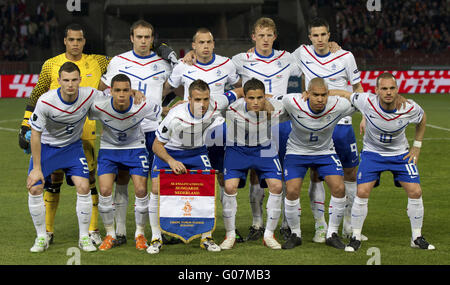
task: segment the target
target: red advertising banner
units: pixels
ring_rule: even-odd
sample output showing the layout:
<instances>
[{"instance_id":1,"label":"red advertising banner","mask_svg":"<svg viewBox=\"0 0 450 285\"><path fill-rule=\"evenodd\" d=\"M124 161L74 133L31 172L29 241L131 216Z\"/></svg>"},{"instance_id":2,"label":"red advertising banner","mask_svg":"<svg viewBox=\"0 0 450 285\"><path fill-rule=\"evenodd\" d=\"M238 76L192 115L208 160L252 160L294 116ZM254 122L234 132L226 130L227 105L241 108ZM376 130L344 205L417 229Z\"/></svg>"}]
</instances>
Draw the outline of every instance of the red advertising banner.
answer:
<instances>
[{"instance_id":1,"label":"red advertising banner","mask_svg":"<svg viewBox=\"0 0 450 285\"><path fill-rule=\"evenodd\" d=\"M450 70L412 70L410 71L389 71L396 77L399 88L399 93L404 94L411 93L409 94L420 93L426 94L435 93L450 93ZM0 75L0 98L20 98L29 97L38 80L39 74L25 74L23 75ZM383 71L361 71L362 86L366 92L375 93L376 79ZM301 92L301 90L294 90L290 92Z\"/></svg>"},{"instance_id":2,"label":"red advertising banner","mask_svg":"<svg viewBox=\"0 0 450 285\"><path fill-rule=\"evenodd\" d=\"M449 70L417 70L413 71L388 71L396 77L399 90L399 93L403 94L412 93L410 94L419 93L429 94L432 93L450 93L450 77ZM379 75L386 71L361 71L361 78L362 86L365 92L375 93L376 79Z\"/></svg>"},{"instance_id":3,"label":"red advertising banner","mask_svg":"<svg viewBox=\"0 0 450 285\"><path fill-rule=\"evenodd\" d=\"M0 98L22 98L29 97L38 80L39 74L21 74L17 75L0 75Z\"/></svg>"}]
</instances>

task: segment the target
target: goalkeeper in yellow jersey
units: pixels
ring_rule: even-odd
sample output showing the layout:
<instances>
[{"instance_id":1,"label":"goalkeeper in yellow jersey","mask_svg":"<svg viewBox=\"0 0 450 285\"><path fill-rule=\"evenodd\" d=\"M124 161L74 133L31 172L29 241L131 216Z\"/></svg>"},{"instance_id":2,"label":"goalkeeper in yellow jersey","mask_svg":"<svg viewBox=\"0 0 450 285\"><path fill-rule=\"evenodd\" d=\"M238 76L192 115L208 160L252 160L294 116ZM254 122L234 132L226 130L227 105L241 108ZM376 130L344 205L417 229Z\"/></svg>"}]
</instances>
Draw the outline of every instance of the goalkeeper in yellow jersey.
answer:
<instances>
[{"instance_id":1,"label":"goalkeeper in yellow jersey","mask_svg":"<svg viewBox=\"0 0 450 285\"><path fill-rule=\"evenodd\" d=\"M66 52L49 59L44 62L38 81L32 92L26 107L24 118L19 133L19 145L27 153L29 153L29 140L27 137L27 133L30 129L28 121L40 96L50 90L55 89L60 87L57 80L58 76L58 71L61 65L68 61L75 63L79 68L81 72L81 81L80 86L98 88L101 76L105 73L110 60L107 56L92 54L84 54L83 49L86 42L84 32L81 26L77 24L72 24L66 27L64 34L64 44L66 48ZM93 243L98 245L102 242L98 227L98 195L95 182L96 160L94 147L96 138L96 125L94 120L86 119L81 138L86 158L89 166L90 176L89 180L93 204L93 210L89 230L89 234ZM46 210L46 228L49 241L53 242L54 222L59 201L60 189L64 178L64 174L62 170L57 170L51 176L51 182L45 186L44 198Z\"/></svg>"}]
</instances>

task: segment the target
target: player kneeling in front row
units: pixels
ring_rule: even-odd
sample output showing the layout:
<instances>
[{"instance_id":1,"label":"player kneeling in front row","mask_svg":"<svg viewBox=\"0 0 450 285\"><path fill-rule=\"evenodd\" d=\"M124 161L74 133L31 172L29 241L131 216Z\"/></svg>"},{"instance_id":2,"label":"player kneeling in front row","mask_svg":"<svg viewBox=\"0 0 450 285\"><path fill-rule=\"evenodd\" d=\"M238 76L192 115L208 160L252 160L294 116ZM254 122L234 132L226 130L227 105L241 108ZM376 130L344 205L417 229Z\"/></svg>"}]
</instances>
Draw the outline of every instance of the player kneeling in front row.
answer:
<instances>
[{"instance_id":1,"label":"player kneeling in front row","mask_svg":"<svg viewBox=\"0 0 450 285\"><path fill-rule=\"evenodd\" d=\"M364 221L368 212L368 198L372 189L379 185L380 176L382 171L391 171L394 176L395 185L404 188L408 197L407 214L410 220L412 232L411 247L432 250L436 248L427 242L421 233L424 211L420 181L417 164L426 127L426 115L422 108L416 103L412 101L408 101L405 106L397 109L397 102L399 98L397 83L394 76L389 73L383 73L377 79L376 94L364 93L352 93L344 91L332 90L332 94L344 96L361 112L367 120L363 143L363 150L361 154L361 163L358 170L357 179L357 194L352 209L352 238L344 250L351 252L358 250L361 245L361 233ZM415 140L412 148L410 149L405 133L406 126L411 123L416 125Z\"/></svg>"},{"instance_id":2,"label":"player kneeling in front row","mask_svg":"<svg viewBox=\"0 0 450 285\"><path fill-rule=\"evenodd\" d=\"M161 114L161 107L151 102L148 96L145 101L138 104L133 103L131 84L129 77L123 74L118 74L111 79L111 91L112 97L106 97L96 101L92 106L89 114L89 118L101 121L103 125L103 130L98 158L98 172L100 189L99 204L99 212L106 230L106 236L98 249L104 251L119 245L114 228L114 206L112 194L113 185L119 169L129 170L133 181L135 192L135 213L136 229L135 233L136 249L141 250L147 249L147 241L144 235L145 226L148 222L148 207L149 199L147 191L147 180L149 172L149 166L147 158L147 151L145 145L145 137L140 124L144 118L157 121Z\"/></svg>"},{"instance_id":3,"label":"player kneeling in front row","mask_svg":"<svg viewBox=\"0 0 450 285\"><path fill-rule=\"evenodd\" d=\"M195 80L190 84L189 91L188 102L181 104L170 110L168 114L160 124L153 145L153 149L155 156L152 167L152 191L149 204L150 222L152 230L152 241L147 250L148 254L158 254L162 246L161 232L159 227L158 212L158 191L159 185L158 181L159 169L170 169L176 174L186 173L187 169L198 170L211 170L211 165L208 156L205 140L207 133L212 131L216 127L223 124L224 120L220 113L221 111L225 110L228 105L236 100L236 95L232 92L227 92L226 95L218 95L210 98L210 90L208 84L201 80ZM202 233L200 247L210 251L220 251L220 247L214 242L211 232Z\"/></svg>"},{"instance_id":4,"label":"player kneeling in front row","mask_svg":"<svg viewBox=\"0 0 450 285\"><path fill-rule=\"evenodd\" d=\"M66 172L68 182L76 187L77 193L76 209L79 226L79 247L86 252L97 251L89 236L89 228L92 212L92 199L89 184L89 170L83 150L81 139L81 135L86 116L95 98L102 96L98 90L88 87L79 87L81 80L80 71L77 65L71 62L66 62L60 67L58 81L61 87L57 89L51 90L41 96L30 119L30 123L32 130L30 143L32 155L30 163L27 185L29 192L28 206L37 234L34 246L29 251L34 252L42 252L47 249L49 243L46 232L45 209L43 194L44 183L50 181L50 176L55 170L62 169Z\"/></svg>"},{"instance_id":5,"label":"player kneeling in front row","mask_svg":"<svg viewBox=\"0 0 450 285\"><path fill-rule=\"evenodd\" d=\"M237 208L237 188L244 187L247 174L249 169L254 169L261 183L265 182L269 190L270 195L267 202L267 221L264 233L264 244L271 249L281 249L281 245L275 239L274 234L281 212L282 170L277 151L276 144L272 143L271 136L271 125L276 124L283 111L283 107L280 101L265 98L265 85L257 79L253 78L244 84L244 97L230 105L227 112L227 117L230 121L227 126L227 144L224 161L225 191L223 198L223 216L226 232L225 240L220 245L221 249L232 249L236 240L235 223Z\"/></svg>"}]
</instances>

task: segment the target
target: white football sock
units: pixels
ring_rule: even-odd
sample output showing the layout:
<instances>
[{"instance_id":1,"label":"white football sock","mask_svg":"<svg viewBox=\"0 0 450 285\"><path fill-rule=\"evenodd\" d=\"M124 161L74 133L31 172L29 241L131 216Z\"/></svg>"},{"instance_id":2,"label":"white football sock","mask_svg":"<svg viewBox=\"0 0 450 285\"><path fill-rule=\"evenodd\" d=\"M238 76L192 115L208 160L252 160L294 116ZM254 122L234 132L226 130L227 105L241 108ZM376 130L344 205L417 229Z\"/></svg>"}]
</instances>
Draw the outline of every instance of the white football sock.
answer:
<instances>
[{"instance_id":1,"label":"white football sock","mask_svg":"<svg viewBox=\"0 0 450 285\"><path fill-rule=\"evenodd\" d=\"M261 187L260 184L253 184L249 186L250 203L252 211L253 220L252 224L260 229L263 225L263 210L262 206L264 198L264 188Z\"/></svg>"},{"instance_id":2,"label":"white football sock","mask_svg":"<svg viewBox=\"0 0 450 285\"><path fill-rule=\"evenodd\" d=\"M135 238L139 235L144 235L145 233L145 226L149 221L149 211L148 213L149 198L148 193L145 197L141 198L135 197L135 221L136 225Z\"/></svg>"},{"instance_id":3,"label":"white football sock","mask_svg":"<svg viewBox=\"0 0 450 285\"><path fill-rule=\"evenodd\" d=\"M300 198L292 201L285 198L285 216L292 233L296 233L297 237L301 237L301 229L300 225L301 215Z\"/></svg>"},{"instance_id":4,"label":"white football sock","mask_svg":"<svg viewBox=\"0 0 450 285\"><path fill-rule=\"evenodd\" d=\"M89 236L89 228L92 212L92 198L90 190L88 194L81 194L77 193L77 195L76 210L78 219L79 227L79 234L80 238L85 236Z\"/></svg>"},{"instance_id":5,"label":"white football sock","mask_svg":"<svg viewBox=\"0 0 450 285\"><path fill-rule=\"evenodd\" d=\"M223 200L223 196L225 191L225 187L220 185L219 186L220 196L220 200L221 204Z\"/></svg>"},{"instance_id":6,"label":"white football sock","mask_svg":"<svg viewBox=\"0 0 450 285\"><path fill-rule=\"evenodd\" d=\"M128 197L128 184L122 185L115 184L115 191L114 198L115 212L116 234L122 236L126 236L126 219L128 207L129 198Z\"/></svg>"},{"instance_id":7,"label":"white football sock","mask_svg":"<svg viewBox=\"0 0 450 285\"><path fill-rule=\"evenodd\" d=\"M338 197L331 196L329 208L329 221L327 233L326 238L327 238L331 237L333 233L338 233L338 230L344 214L346 202L346 197L340 198L336 198Z\"/></svg>"},{"instance_id":8,"label":"white football sock","mask_svg":"<svg viewBox=\"0 0 450 285\"><path fill-rule=\"evenodd\" d=\"M45 213L46 213L44 201L43 196L43 194L35 195L33 195L29 193L28 200L28 205L30 214L32 218L33 223L35 227L36 231L38 237L46 237L46 232Z\"/></svg>"},{"instance_id":9,"label":"white football sock","mask_svg":"<svg viewBox=\"0 0 450 285\"><path fill-rule=\"evenodd\" d=\"M106 235L110 235L114 238L116 238L115 230L114 229L114 208L112 195L108 196L103 196L99 194L99 199L98 210L101 217L106 231Z\"/></svg>"},{"instance_id":10,"label":"white football sock","mask_svg":"<svg viewBox=\"0 0 450 285\"><path fill-rule=\"evenodd\" d=\"M282 181L282 191L281 208L281 215L282 217L281 228L288 228L287 219L286 221L285 212L285 206L284 204L286 196L286 185L285 181Z\"/></svg>"},{"instance_id":11,"label":"white football sock","mask_svg":"<svg viewBox=\"0 0 450 285\"><path fill-rule=\"evenodd\" d=\"M352 236L356 238L357 240L361 240L361 233L364 221L367 216L368 210L368 198L359 198L357 195L354 200L354 201L351 214Z\"/></svg>"},{"instance_id":12,"label":"white football sock","mask_svg":"<svg viewBox=\"0 0 450 285\"><path fill-rule=\"evenodd\" d=\"M272 237L277 226L281 212L281 205L282 195L280 194L274 194L269 192L269 195L266 207L267 209L267 217L266 226L264 234L264 237Z\"/></svg>"},{"instance_id":13,"label":"white football sock","mask_svg":"<svg viewBox=\"0 0 450 285\"><path fill-rule=\"evenodd\" d=\"M321 226L327 229L327 224L325 220L325 190L323 182L310 182L308 190L310 201L311 208L315 221L315 229Z\"/></svg>"},{"instance_id":14,"label":"white football sock","mask_svg":"<svg viewBox=\"0 0 450 285\"><path fill-rule=\"evenodd\" d=\"M227 237L232 237L233 233L235 237L235 223L237 208L237 198L236 200L237 193L233 195L230 195L224 192L222 205L223 203L223 216L224 226L227 233Z\"/></svg>"},{"instance_id":15,"label":"white football sock","mask_svg":"<svg viewBox=\"0 0 450 285\"><path fill-rule=\"evenodd\" d=\"M357 184L356 182L344 181L345 187L346 196L347 196L346 206L344 214L343 226L346 232L351 232L351 210L356 195L357 189Z\"/></svg>"},{"instance_id":16,"label":"white football sock","mask_svg":"<svg viewBox=\"0 0 450 285\"><path fill-rule=\"evenodd\" d=\"M422 235L421 230L423 223L424 209L423 204L422 197L421 197L417 199L408 198L407 213L408 216L410 220L413 240L417 239L418 237Z\"/></svg>"},{"instance_id":17,"label":"white football sock","mask_svg":"<svg viewBox=\"0 0 450 285\"><path fill-rule=\"evenodd\" d=\"M159 226L158 211L158 202L159 196L160 195L151 193L150 196L149 204L148 208L150 224L152 232L152 240L157 239L162 239L161 231Z\"/></svg>"}]
</instances>

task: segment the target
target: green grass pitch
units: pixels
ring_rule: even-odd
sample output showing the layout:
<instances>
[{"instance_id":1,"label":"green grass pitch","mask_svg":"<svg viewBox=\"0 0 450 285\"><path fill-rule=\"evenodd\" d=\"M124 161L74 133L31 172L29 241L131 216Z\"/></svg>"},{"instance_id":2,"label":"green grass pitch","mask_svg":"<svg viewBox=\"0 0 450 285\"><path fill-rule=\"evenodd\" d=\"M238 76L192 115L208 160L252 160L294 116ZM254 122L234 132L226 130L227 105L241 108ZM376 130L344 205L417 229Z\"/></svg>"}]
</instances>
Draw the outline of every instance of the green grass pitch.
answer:
<instances>
[{"instance_id":1,"label":"green grass pitch","mask_svg":"<svg viewBox=\"0 0 450 285\"><path fill-rule=\"evenodd\" d=\"M425 215L422 232L426 239L436 246L436 251L426 251L410 248L410 224L406 212L407 197L403 189L394 187L391 173L382 174L381 185L372 192L369 201L369 212L362 232L370 238L357 253L348 253L320 244L313 244L314 224L307 193L308 177L304 183L301 196L302 214L301 218L303 245L292 250L271 250L263 246L262 241L240 243L232 250L215 253L209 253L199 248L199 238L188 244L166 245L158 255L150 255L136 250L134 243L134 196L132 184L129 188L130 204L128 210L128 244L105 252L81 253L79 261L83 265L274 265L364 265L371 262L372 250L379 250L379 260L382 265L450 265L449 205L450 195L448 183L450 175L450 161L449 157L450 145L450 95L409 95L425 109L428 117L427 128L418 166L421 177ZM18 146L17 132L23 114L25 103L24 99L0 99L0 242L1 246L0 265L64 265L72 262L72 248L77 247L78 229L75 207L76 194L75 189L64 185L61 192L61 197L55 225L55 242L43 254L33 254L29 252L35 237L35 230L28 210L26 180L29 158ZM246 237L251 222L251 215L247 187L238 192L237 229ZM217 198L216 209L217 222L213 236L218 244L223 240L225 232L221 216L222 208ZM354 126L360 150L362 142L358 129L361 116L357 112L354 116ZM412 143L414 132L414 126L408 126L407 131L408 140ZM150 238L150 229L149 224L146 228L146 235ZM101 217L99 222L103 236ZM277 239L281 239L277 231Z\"/></svg>"}]
</instances>

